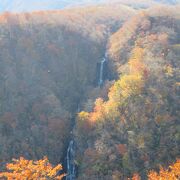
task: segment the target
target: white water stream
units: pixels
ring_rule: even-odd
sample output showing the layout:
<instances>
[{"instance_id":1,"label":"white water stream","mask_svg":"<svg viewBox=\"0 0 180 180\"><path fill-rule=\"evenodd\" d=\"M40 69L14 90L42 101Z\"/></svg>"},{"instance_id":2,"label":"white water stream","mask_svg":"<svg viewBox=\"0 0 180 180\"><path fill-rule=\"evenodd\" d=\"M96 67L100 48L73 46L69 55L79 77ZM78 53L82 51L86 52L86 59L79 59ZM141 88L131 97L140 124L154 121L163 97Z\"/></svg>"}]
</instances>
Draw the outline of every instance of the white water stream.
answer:
<instances>
[{"instance_id":1,"label":"white water stream","mask_svg":"<svg viewBox=\"0 0 180 180\"><path fill-rule=\"evenodd\" d=\"M77 172L76 174L75 154L75 144L74 140L71 139L68 146L66 157L67 171L66 180L75 180ZM99 80L98 85L101 87L103 85L104 81L104 67L105 63L107 60L107 53L106 53L104 58L102 60L100 64Z\"/></svg>"}]
</instances>

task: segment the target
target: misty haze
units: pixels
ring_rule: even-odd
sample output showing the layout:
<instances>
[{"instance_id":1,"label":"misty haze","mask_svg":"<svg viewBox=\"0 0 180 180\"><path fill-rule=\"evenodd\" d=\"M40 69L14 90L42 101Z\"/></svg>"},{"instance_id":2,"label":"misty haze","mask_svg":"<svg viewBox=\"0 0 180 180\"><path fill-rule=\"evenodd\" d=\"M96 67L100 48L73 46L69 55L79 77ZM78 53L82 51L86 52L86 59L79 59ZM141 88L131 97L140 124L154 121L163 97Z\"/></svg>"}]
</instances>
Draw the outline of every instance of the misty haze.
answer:
<instances>
[{"instance_id":1,"label":"misty haze","mask_svg":"<svg viewBox=\"0 0 180 180\"><path fill-rule=\"evenodd\" d=\"M0 179L5 180L120 180L180 180L180 113L179 109L180 79L180 0L175 0L0 0Z\"/></svg>"}]
</instances>

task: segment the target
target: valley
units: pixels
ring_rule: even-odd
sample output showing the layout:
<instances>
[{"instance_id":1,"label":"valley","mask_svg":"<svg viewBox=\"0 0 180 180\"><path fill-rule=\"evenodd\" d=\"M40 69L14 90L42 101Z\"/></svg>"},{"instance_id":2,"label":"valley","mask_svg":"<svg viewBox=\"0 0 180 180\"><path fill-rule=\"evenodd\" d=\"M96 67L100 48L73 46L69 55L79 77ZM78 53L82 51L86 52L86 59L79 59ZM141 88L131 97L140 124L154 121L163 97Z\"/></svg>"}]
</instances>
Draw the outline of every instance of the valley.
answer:
<instances>
[{"instance_id":1,"label":"valley","mask_svg":"<svg viewBox=\"0 0 180 180\"><path fill-rule=\"evenodd\" d=\"M57 174L67 173L65 180L125 180L129 178L133 180L147 179L156 180L159 175L159 167L162 166L164 171L172 164L172 168L178 166L174 172L167 171L165 176L173 176L178 179L180 168L178 164L180 156L179 92L180 18L178 1L141 1L137 3L133 1L124 2L118 1L102 4L94 4L94 0L87 6L80 7L75 4L66 1L62 1L62 10L58 10L58 3L50 6L48 0L45 9L32 12L22 12L24 0L21 7L20 2L16 4L20 12L5 12L0 15L0 140L0 163L2 173L6 169L5 165L14 158L21 164L26 164L27 169L21 173L14 171L13 177L22 179L27 177L58 179ZM52 10L46 11L46 7L57 7ZM33 7L38 8L37 2L32 2ZM13 174L0 174L0 178L6 176ZM11 4L4 1L4 7L8 4L9 8ZM86 1L80 1L76 4L82 4ZM46 164L47 164L51 171L47 171ZM48 162L54 165L53 170ZM60 162L63 167L59 166L55 167ZM32 164L38 166L33 168Z\"/></svg>"}]
</instances>

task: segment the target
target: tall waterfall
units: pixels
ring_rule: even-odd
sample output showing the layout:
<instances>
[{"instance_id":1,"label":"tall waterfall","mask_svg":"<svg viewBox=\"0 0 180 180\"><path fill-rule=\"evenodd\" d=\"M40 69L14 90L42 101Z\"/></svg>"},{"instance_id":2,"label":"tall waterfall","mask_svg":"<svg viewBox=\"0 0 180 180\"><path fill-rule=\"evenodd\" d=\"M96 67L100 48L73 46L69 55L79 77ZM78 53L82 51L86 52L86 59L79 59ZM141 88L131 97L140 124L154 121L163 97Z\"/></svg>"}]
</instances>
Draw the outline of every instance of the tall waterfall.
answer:
<instances>
[{"instance_id":1,"label":"tall waterfall","mask_svg":"<svg viewBox=\"0 0 180 180\"><path fill-rule=\"evenodd\" d=\"M75 180L76 178L77 173L76 170L77 172L77 167L75 161L75 142L73 138L72 138L69 143L66 156L66 172L67 170L66 175L67 173L66 178L66 180ZM105 77L104 73L105 69L105 64L107 60L107 52L104 57L100 63L100 68L98 73L99 73L98 85L101 87L103 85ZM79 113L80 109L79 104L77 110Z\"/></svg>"},{"instance_id":2,"label":"tall waterfall","mask_svg":"<svg viewBox=\"0 0 180 180\"><path fill-rule=\"evenodd\" d=\"M103 85L104 79L104 65L107 60L107 53L106 53L104 58L102 60L100 64L100 69L99 80L98 85L101 86Z\"/></svg>"},{"instance_id":3,"label":"tall waterfall","mask_svg":"<svg viewBox=\"0 0 180 180\"><path fill-rule=\"evenodd\" d=\"M76 174L76 169L74 159L75 161L75 144L73 140L71 140L69 144L66 157L67 161L67 173L66 180L75 180Z\"/></svg>"}]
</instances>

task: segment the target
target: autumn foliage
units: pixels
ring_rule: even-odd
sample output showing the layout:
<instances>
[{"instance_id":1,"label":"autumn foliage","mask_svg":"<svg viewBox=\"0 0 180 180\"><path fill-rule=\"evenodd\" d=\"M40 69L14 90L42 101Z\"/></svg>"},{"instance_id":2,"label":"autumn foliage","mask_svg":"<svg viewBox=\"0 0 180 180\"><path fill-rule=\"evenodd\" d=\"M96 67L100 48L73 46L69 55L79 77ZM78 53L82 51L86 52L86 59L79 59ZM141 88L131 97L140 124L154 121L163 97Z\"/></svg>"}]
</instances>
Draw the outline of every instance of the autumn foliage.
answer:
<instances>
[{"instance_id":1,"label":"autumn foliage","mask_svg":"<svg viewBox=\"0 0 180 180\"><path fill-rule=\"evenodd\" d=\"M96 79L96 66L103 54L106 46L107 36L120 27L123 21L134 15L135 11L133 8L113 4L108 6L103 4L97 6L79 7L64 10L17 13L6 12L0 14L0 106L0 140L1 144L0 153L0 162L7 162L14 158L22 156L28 159L38 159L47 155L51 163L58 164L58 159L62 158L66 142L69 137L69 133L71 130L71 116L75 114L77 108L87 97L87 92L93 90ZM91 123L86 123L86 120L81 119L79 125L85 129L84 131L91 129Z\"/></svg>"},{"instance_id":2,"label":"autumn foliage","mask_svg":"<svg viewBox=\"0 0 180 180\"><path fill-rule=\"evenodd\" d=\"M58 179L57 172L63 168L59 165L54 168L49 162L56 164L63 155L63 151L69 138L74 119L76 119L73 131L74 139L77 145L76 156L79 167L78 180L102 179L109 180L126 179L131 176L135 180L142 178L153 180L179 178L179 160L167 169L161 168L159 172L151 171L159 168L159 165L165 166L179 157L180 142L179 109L179 59L180 35L179 6L153 8L141 11L139 9L116 4L114 5L100 5L91 7L77 8L58 11L39 12L18 14L6 13L0 15L0 83L0 138L0 162L7 162L14 157L25 157L7 164L7 172L2 172L1 177L11 179ZM103 74L108 74L109 81L104 81L104 87L95 87L99 72L97 68L105 53L107 57L108 73L104 70ZM47 155L49 159L45 158L43 160L35 161L26 159L38 159ZM73 116L78 112L77 118Z\"/></svg>"},{"instance_id":3,"label":"autumn foliage","mask_svg":"<svg viewBox=\"0 0 180 180\"><path fill-rule=\"evenodd\" d=\"M94 104L94 108L87 112L86 121L87 124L92 123L94 127L84 134L84 139L78 137L78 143L81 147L79 155L82 164L81 169L80 179L126 179L133 176L133 180L147 179L154 180L174 180L179 179L179 160L173 165L166 170L161 168L159 173L152 171L148 174L146 173L151 169L158 169L159 165L164 166L174 161L179 155L180 146L179 141L180 137L179 132L179 117L178 96L179 88L178 84L179 64L179 52L174 49L174 44L180 43L178 34L180 30L179 21L174 15L174 8L171 9L171 13L166 12L165 6L163 12L159 17L156 10L149 10L142 12L128 21L116 32L110 37L108 50L111 67L116 74L113 83L106 98L97 98ZM82 131L80 127L77 134L80 137ZM84 154L90 149L93 154Z\"/></svg>"},{"instance_id":4,"label":"autumn foliage","mask_svg":"<svg viewBox=\"0 0 180 180\"><path fill-rule=\"evenodd\" d=\"M166 169L162 167L161 167L159 172L157 172L153 170L151 170L148 174L148 180L179 180L180 178L180 159L178 159L175 163L171 165ZM138 173L135 173L132 178L133 179L127 179L130 180L140 180L142 179Z\"/></svg>"},{"instance_id":5,"label":"autumn foliage","mask_svg":"<svg viewBox=\"0 0 180 180\"><path fill-rule=\"evenodd\" d=\"M180 178L180 159L178 159L175 163L171 165L166 169L165 169L161 167L159 173L158 173L155 171L150 171L150 173L148 175L148 179L151 180L179 180Z\"/></svg>"},{"instance_id":6,"label":"autumn foliage","mask_svg":"<svg viewBox=\"0 0 180 180\"><path fill-rule=\"evenodd\" d=\"M61 180L64 176L64 174L60 175L57 175L60 170L62 170L62 166L60 164L54 167L50 164L48 159L45 157L41 160L35 161L31 160L27 160L22 157L19 159L13 159L13 161L12 163L8 163L6 167L7 168L7 172L1 172L0 174L0 178L5 178L8 180L16 179L19 180L33 180L37 179L44 180L52 179Z\"/></svg>"}]
</instances>

